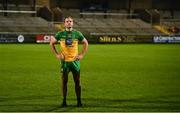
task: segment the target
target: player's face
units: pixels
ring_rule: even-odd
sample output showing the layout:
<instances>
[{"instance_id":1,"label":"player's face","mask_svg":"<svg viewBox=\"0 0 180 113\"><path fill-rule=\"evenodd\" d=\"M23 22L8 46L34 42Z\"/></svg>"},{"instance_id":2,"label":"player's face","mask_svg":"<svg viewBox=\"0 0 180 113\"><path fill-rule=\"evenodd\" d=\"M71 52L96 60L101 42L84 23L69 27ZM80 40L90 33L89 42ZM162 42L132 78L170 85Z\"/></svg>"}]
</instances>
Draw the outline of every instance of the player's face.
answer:
<instances>
[{"instance_id":1,"label":"player's face","mask_svg":"<svg viewBox=\"0 0 180 113\"><path fill-rule=\"evenodd\" d=\"M65 27L68 28L72 28L73 26L73 19L71 18L66 18L65 21Z\"/></svg>"}]
</instances>

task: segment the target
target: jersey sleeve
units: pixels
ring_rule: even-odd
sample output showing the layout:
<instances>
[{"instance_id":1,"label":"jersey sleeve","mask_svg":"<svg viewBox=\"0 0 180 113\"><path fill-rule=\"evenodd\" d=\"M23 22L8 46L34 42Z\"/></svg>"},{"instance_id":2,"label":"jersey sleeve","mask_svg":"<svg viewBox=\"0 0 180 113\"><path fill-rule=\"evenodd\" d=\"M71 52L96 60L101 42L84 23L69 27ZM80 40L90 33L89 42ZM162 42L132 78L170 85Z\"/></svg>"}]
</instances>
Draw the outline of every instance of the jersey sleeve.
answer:
<instances>
[{"instance_id":1,"label":"jersey sleeve","mask_svg":"<svg viewBox=\"0 0 180 113\"><path fill-rule=\"evenodd\" d=\"M80 32L78 32L78 40L81 41L85 38L83 34Z\"/></svg>"},{"instance_id":2,"label":"jersey sleeve","mask_svg":"<svg viewBox=\"0 0 180 113\"><path fill-rule=\"evenodd\" d=\"M58 41L59 41L61 37L61 33L59 32L58 31L55 35L55 39Z\"/></svg>"}]
</instances>

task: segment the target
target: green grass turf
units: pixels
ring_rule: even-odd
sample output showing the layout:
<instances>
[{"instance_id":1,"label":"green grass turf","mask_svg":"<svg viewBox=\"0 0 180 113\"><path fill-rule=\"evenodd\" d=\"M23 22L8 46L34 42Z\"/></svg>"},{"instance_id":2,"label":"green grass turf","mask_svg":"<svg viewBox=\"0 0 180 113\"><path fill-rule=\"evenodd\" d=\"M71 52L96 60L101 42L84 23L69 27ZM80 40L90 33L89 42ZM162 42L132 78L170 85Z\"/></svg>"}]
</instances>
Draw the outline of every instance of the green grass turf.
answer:
<instances>
[{"instance_id":1,"label":"green grass turf","mask_svg":"<svg viewBox=\"0 0 180 113\"><path fill-rule=\"evenodd\" d=\"M61 100L61 83L59 67L61 66L59 62L52 53L48 44L16 44L2 44L0 47L0 111L2 112L6 111L33 112L41 111L42 112L51 111L55 112L64 111L120 111L144 111L142 112L151 111L180 111L180 45L176 44L139 44L105 45L90 45L89 50L85 57L81 62L81 73L82 95L83 108L76 108L76 100L73 81L71 73L69 76L67 102L69 106L66 108L60 108Z\"/></svg>"}]
</instances>

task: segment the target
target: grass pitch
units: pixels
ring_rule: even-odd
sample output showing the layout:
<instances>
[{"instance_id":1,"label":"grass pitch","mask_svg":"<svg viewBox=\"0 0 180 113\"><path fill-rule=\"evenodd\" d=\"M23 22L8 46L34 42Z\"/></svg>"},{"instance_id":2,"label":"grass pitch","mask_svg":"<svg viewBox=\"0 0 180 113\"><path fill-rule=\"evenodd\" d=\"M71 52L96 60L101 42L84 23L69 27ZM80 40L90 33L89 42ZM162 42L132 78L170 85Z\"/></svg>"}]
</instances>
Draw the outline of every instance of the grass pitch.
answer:
<instances>
[{"instance_id":1,"label":"grass pitch","mask_svg":"<svg viewBox=\"0 0 180 113\"><path fill-rule=\"evenodd\" d=\"M144 112L149 111L161 111L165 112L172 111L180 111L180 45L176 44L133 44L111 45L90 45L88 52L81 62L81 74L82 96L82 101L85 107L79 108L76 107L76 100L72 76L70 73L68 84L67 108L61 108L60 105L62 101L61 93L60 64L50 50L49 45L43 44L16 44L2 44L0 47L0 112L11 112L15 111L22 112L52 112L69 111L106 111L110 112L115 111L133 111L137 112L142 111Z\"/></svg>"}]
</instances>

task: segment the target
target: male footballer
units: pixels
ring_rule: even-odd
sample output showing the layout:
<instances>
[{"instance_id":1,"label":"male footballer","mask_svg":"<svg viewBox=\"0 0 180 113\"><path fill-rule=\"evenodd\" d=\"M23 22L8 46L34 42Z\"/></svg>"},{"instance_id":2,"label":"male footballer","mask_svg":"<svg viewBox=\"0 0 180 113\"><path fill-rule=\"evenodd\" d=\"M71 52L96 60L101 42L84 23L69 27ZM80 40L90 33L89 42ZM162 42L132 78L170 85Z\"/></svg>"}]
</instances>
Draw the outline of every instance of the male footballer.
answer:
<instances>
[{"instance_id":1,"label":"male footballer","mask_svg":"<svg viewBox=\"0 0 180 113\"><path fill-rule=\"evenodd\" d=\"M75 89L77 100L77 107L81 107L82 106L81 99L81 95L80 76L80 61L84 56L88 48L88 42L84 36L83 37L82 33L74 29L73 28L73 18L71 17L66 17L64 21L65 30L61 32L56 33L55 37L52 37L50 43L51 49L54 54L55 54L56 58L60 60L61 61L62 79L62 94L63 98L62 107L66 107L67 105L66 100L67 92L67 88L68 76L69 72L72 72L75 85ZM56 41L57 42L60 42L61 51L59 53L57 50L55 46ZM79 42L83 43L83 47L81 51L81 52L78 53L78 42Z\"/></svg>"}]
</instances>

